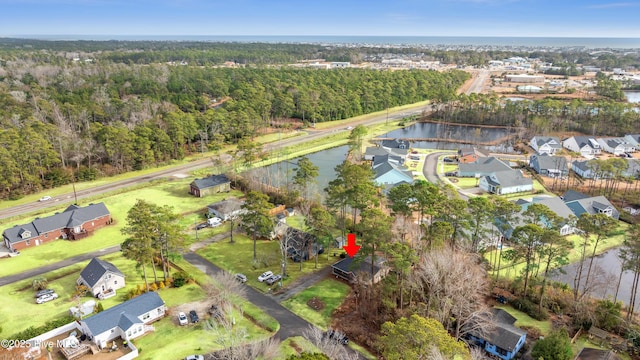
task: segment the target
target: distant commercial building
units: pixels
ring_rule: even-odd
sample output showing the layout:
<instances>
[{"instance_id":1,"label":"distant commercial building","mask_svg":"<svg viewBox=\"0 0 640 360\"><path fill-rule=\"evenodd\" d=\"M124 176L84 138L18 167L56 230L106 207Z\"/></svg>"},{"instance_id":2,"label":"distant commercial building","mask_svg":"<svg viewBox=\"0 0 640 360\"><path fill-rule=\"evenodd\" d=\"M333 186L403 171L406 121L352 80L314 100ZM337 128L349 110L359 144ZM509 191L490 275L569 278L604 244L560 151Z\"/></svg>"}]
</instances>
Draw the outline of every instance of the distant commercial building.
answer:
<instances>
[{"instance_id":1,"label":"distant commercial building","mask_svg":"<svg viewBox=\"0 0 640 360\"><path fill-rule=\"evenodd\" d=\"M539 75L517 74L515 74L505 75L506 81L510 82L525 83L540 83L544 82L544 77Z\"/></svg>"}]
</instances>

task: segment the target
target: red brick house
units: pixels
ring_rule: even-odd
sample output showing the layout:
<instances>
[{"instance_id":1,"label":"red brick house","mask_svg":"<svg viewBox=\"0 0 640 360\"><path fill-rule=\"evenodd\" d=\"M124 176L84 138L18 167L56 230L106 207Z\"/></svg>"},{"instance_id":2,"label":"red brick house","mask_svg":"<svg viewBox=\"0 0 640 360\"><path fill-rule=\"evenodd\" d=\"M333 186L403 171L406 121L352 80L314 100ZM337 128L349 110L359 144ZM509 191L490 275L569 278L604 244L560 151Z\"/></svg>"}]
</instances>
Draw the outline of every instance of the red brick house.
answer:
<instances>
[{"instance_id":1,"label":"red brick house","mask_svg":"<svg viewBox=\"0 0 640 360\"><path fill-rule=\"evenodd\" d=\"M111 223L110 213L103 202L82 207L75 205L70 206L62 212L45 218L37 218L30 223L22 225L18 225L4 230L3 235L4 244L10 250L14 251L40 245L54 240L60 238L75 240L81 239L87 236L96 229Z\"/></svg>"}]
</instances>

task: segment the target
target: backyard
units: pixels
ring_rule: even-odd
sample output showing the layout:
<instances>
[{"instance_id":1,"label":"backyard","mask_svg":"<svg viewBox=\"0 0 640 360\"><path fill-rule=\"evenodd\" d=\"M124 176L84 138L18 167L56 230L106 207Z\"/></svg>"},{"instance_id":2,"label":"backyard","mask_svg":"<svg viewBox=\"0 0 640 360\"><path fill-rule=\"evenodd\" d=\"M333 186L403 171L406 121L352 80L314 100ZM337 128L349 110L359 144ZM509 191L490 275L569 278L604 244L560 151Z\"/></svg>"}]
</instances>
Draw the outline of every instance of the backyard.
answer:
<instances>
[{"instance_id":1,"label":"backyard","mask_svg":"<svg viewBox=\"0 0 640 360\"><path fill-rule=\"evenodd\" d=\"M326 330L331 321L331 317L335 309L339 307L342 302L351 289L348 285L343 282L332 279L325 279L283 302L282 305L306 320L315 325ZM309 303L310 299L316 308L312 308Z\"/></svg>"}]
</instances>

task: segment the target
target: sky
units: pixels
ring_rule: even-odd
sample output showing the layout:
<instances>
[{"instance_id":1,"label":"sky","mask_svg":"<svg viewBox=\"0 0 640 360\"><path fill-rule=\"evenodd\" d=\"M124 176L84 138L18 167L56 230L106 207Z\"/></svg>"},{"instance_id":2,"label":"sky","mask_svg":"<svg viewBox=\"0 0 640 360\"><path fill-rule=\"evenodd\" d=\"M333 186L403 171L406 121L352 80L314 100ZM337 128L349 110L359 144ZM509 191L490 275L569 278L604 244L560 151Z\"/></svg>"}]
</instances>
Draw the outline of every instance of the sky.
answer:
<instances>
[{"instance_id":1,"label":"sky","mask_svg":"<svg viewBox=\"0 0 640 360\"><path fill-rule=\"evenodd\" d=\"M0 0L0 37L27 35L158 35L331 35L354 36L499 36L522 37L613 37L640 38L640 1L612 0L438 0L230 0Z\"/></svg>"}]
</instances>

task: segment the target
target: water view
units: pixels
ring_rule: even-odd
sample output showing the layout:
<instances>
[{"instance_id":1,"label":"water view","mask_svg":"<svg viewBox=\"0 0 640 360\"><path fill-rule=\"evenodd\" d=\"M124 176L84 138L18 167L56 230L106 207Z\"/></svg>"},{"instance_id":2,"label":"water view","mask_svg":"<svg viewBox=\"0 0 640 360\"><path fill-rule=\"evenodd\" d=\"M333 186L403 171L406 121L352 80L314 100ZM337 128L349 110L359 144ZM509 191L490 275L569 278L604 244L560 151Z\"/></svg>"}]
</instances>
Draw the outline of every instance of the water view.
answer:
<instances>
[{"instance_id":1,"label":"water view","mask_svg":"<svg viewBox=\"0 0 640 360\"><path fill-rule=\"evenodd\" d=\"M624 93L627 99L630 103L640 103L640 91L625 91Z\"/></svg>"}]
</instances>

